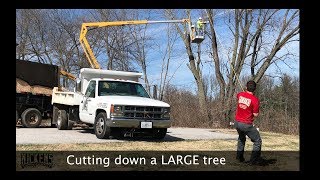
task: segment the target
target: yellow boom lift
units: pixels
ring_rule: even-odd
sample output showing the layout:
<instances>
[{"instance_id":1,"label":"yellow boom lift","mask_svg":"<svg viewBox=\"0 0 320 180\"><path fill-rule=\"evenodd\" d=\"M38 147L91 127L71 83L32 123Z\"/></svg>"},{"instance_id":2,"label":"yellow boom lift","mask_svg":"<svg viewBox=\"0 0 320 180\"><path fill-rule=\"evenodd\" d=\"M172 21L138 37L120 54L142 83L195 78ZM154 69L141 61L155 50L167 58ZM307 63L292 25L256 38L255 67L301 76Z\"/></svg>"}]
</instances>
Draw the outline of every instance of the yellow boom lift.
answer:
<instances>
[{"instance_id":1,"label":"yellow boom lift","mask_svg":"<svg viewBox=\"0 0 320 180\"><path fill-rule=\"evenodd\" d=\"M176 20L156 21L141 20L133 21L124 21L104 22L97 22L83 23L81 28L80 37L80 42L88 61L89 62L91 67L97 69L101 69L101 68L90 46L86 37L87 31L88 33L88 28L93 28L108 27L113 26L134 25L144 24L165 23L188 23L188 27L189 33L191 40L192 43L197 43L197 44L201 43L204 39L204 35L199 35L195 34L195 31L191 28L191 24L190 19L182 19L180 20Z\"/></svg>"}]
</instances>

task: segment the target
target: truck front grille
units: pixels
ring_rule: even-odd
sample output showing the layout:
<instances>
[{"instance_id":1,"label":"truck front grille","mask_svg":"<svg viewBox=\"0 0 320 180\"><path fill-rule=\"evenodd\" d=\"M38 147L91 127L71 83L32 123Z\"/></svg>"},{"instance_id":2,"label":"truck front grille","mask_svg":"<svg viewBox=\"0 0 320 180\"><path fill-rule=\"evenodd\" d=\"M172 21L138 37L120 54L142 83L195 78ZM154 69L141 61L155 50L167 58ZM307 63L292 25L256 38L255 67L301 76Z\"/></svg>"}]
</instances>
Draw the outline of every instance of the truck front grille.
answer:
<instances>
[{"instance_id":1,"label":"truck front grille","mask_svg":"<svg viewBox=\"0 0 320 180\"><path fill-rule=\"evenodd\" d=\"M163 118L164 110L164 108L160 107L141 106L123 106L123 110L124 118L131 119L151 119L156 120L165 119L169 119L167 118Z\"/></svg>"}]
</instances>

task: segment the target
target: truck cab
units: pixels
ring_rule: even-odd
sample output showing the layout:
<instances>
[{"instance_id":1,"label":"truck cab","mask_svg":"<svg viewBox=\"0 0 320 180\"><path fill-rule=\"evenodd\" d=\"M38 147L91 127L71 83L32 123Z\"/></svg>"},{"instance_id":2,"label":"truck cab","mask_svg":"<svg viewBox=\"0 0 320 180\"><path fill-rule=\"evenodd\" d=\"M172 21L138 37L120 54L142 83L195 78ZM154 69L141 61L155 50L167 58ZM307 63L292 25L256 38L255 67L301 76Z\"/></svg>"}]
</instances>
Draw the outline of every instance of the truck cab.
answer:
<instances>
[{"instance_id":1,"label":"truck cab","mask_svg":"<svg viewBox=\"0 0 320 180\"><path fill-rule=\"evenodd\" d=\"M85 68L80 71L80 92L60 92L55 89L53 96L53 105L59 109L56 116L58 129L66 129L73 122L82 122L88 124L92 124L97 138L103 139L111 136L113 132L124 136L128 136L132 137L139 134L144 135L148 134L158 139L164 138L167 132L167 128L171 126L170 113L170 105L164 102L157 100L151 98L138 79L142 76L142 73L104 70L97 69Z\"/></svg>"}]
</instances>

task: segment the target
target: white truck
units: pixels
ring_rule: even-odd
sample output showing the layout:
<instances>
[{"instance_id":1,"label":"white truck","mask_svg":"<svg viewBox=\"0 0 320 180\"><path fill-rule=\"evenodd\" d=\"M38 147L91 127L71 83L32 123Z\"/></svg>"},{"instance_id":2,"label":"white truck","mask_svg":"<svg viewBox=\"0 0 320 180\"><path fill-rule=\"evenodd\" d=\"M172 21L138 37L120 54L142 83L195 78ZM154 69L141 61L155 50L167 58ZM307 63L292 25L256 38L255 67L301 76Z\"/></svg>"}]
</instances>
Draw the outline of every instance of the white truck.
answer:
<instances>
[{"instance_id":1,"label":"white truck","mask_svg":"<svg viewBox=\"0 0 320 180\"><path fill-rule=\"evenodd\" d=\"M126 137L133 137L137 135L146 135L151 136L156 139L163 139L167 132L167 128L171 127L170 112L170 105L164 102L150 98L150 96L139 82L139 78L143 73L105 70L89 68L84 68L80 70L80 80L78 85L80 85L80 92L64 92L55 87L52 94L53 116L53 122L59 130L73 129L72 128L74 122L81 122L89 125L93 125L94 131L97 138L102 139L109 138L114 133Z\"/></svg>"}]
</instances>

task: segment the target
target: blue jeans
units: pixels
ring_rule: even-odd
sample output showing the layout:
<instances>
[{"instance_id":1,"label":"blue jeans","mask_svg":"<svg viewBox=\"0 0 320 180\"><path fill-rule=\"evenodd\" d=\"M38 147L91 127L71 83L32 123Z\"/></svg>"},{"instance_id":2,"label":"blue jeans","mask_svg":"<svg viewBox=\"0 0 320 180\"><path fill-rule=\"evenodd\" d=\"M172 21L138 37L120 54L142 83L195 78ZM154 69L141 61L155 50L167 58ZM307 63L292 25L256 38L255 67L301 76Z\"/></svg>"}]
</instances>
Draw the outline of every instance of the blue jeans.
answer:
<instances>
[{"instance_id":1,"label":"blue jeans","mask_svg":"<svg viewBox=\"0 0 320 180\"><path fill-rule=\"evenodd\" d=\"M261 149L262 141L258 130L251 124L247 124L236 121L235 121L234 125L239 135L238 139L237 150L237 156L242 156L243 158L244 149L246 140L246 136L248 136L251 140L253 143L253 147L251 156L250 161L254 161L260 158L261 153Z\"/></svg>"}]
</instances>

